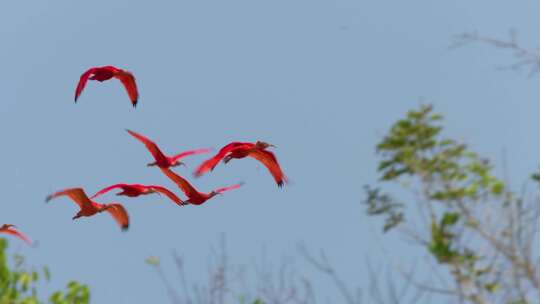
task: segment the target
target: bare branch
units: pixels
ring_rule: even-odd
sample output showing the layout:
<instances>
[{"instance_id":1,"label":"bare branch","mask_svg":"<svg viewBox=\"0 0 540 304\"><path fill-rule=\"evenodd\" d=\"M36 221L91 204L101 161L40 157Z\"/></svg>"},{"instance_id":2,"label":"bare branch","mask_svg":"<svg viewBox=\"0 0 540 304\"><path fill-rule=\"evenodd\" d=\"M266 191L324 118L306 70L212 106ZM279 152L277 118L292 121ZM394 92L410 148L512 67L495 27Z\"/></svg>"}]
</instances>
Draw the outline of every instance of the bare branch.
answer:
<instances>
[{"instance_id":1,"label":"bare branch","mask_svg":"<svg viewBox=\"0 0 540 304\"><path fill-rule=\"evenodd\" d=\"M310 254L307 250L304 245L298 245L298 249L302 256L316 268L323 273L331 277L335 284L339 288L340 293L348 304L358 304L357 299L353 296L349 290L346 285L337 274L326 256L325 252L321 249L319 259L317 259Z\"/></svg>"},{"instance_id":2,"label":"bare branch","mask_svg":"<svg viewBox=\"0 0 540 304\"><path fill-rule=\"evenodd\" d=\"M517 31L511 29L507 39L500 39L481 35L476 32L468 32L460 34L454 36L454 41L451 43L450 48L454 48L461 47L468 44L477 42L493 46L497 48L510 50L516 59L515 63L508 65L502 66L498 69L509 70L519 70L523 67L529 67L529 78L540 71L540 49L536 48L525 48L518 43L517 35Z\"/></svg>"}]
</instances>

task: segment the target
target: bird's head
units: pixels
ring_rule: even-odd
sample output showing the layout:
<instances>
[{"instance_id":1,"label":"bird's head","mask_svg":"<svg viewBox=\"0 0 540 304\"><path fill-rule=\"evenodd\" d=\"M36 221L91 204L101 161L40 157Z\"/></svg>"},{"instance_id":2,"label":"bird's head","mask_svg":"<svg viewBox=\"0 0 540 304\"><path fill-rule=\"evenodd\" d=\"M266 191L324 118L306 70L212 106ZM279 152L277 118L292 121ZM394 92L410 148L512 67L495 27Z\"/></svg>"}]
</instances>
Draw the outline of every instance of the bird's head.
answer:
<instances>
[{"instance_id":1,"label":"bird's head","mask_svg":"<svg viewBox=\"0 0 540 304\"><path fill-rule=\"evenodd\" d=\"M256 145L256 147L261 149L265 149L269 147L275 147L275 145L270 144L266 142L261 141L257 141L255 145Z\"/></svg>"},{"instance_id":2,"label":"bird's head","mask_svg":"<svg viewBox=\"0 0 540 304\"><path fill-rule=\"evenodd\" d=\"M16 226L12 224L3 224L0 228L0 229L4 229L15 228Z\"/></svg>"}]
</instances>

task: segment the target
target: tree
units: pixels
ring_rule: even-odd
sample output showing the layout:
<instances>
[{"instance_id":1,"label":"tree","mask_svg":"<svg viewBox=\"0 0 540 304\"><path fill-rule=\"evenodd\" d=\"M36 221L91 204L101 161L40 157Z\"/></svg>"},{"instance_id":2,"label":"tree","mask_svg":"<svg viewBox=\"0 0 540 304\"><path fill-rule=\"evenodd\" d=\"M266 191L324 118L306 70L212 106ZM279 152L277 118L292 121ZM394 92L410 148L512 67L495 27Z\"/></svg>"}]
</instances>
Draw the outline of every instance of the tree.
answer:
<instances>
[{"instance_id":1,"label":"tree","mask_svg":"<svg viewBox=\"0 0 540 304\"><path fill-rule=\"evenodd\" d=\"M264 259L254 266L248 274L240 267L231 264L228 257L224 238L219 249L211 251L211 261L206 282L200 283L190 282L186 274L184 259L176 253L172 256L180 279L179 288L175 288L162 270L160 259L156 257L150 257L146 259L146 263L155 269L163 284L172 304L221 304L228 303L251 304L285 304L289 303L302 304L315 303L315 295L309 280L302 276L297 274L293 268L286 263L282 263L277 271Z\"/></svg>"},{"instance_id":2,"label":"tree","mask_svg":"<svg viewBox=\"0 0 540 304\"><path fill-rule=\"evenodd\" d=\"M466 32L455 36L453 42L450 47L455 48L476 42L492 46L501 49L511 51L516 60L514 63L507 65L500 66L499 69L504 70L510 70L519 71L525 68L529 68L528 75L530 77L540 72L540 52L536 49L524 47L518 41L518 34L516 30L510 30L507 39L501 39L482 35L475 32Z\"/></svg>"},{"instance_id":3,"label":"tree","mask_svg":"<svg viewBox=\"0 0 540 304\"><path fill-rule=\"evenodd\" d=\"M412 276L402 271L403 276L424 292L435 293L456 299L463 303L531 303L540 298L540 278L538 272L538 254L533 250L536 239L536 231L540 209L536 200L525 199L525 194L518 195L510 190L494 173L490 162L472 151L464 144L443 136L442 115L433 112L433 106L423 105L417 110L409 111L406 117L396 122L376 147L380 159L378 169L380 175L379 186L365 186L367 214L384 217L383 231L399 230L411 239L414 243L431 256L437 272L441 273L441 281L416 282ZM396 184L413 194L407 204L379 188L388 184Z\"/></svg>"},{"instance_id":4,"label":"tree","mask_svg":"<svg viewBox=\"0 0 540 304\"><path fill-rule=\"evenodd\" d=\"M24 258L19 255L14 255L14 261L15 267L11 270L8 264L7 253L6 253L8 242L4 239L0 239L0 303L13 304L36 304L40 303L63 304L82 304L89 303L90 297L90 292L88 286L81 284L76 281L70 281L67 285L65 291L57 291L52 294L47 301L40 300L37 294L37 285L43 275L45 281L49 281L50 277L49 269L45 267L40 271L34 269L30 270L25 269L24 264Z\"/></svg>"}]
</instances>

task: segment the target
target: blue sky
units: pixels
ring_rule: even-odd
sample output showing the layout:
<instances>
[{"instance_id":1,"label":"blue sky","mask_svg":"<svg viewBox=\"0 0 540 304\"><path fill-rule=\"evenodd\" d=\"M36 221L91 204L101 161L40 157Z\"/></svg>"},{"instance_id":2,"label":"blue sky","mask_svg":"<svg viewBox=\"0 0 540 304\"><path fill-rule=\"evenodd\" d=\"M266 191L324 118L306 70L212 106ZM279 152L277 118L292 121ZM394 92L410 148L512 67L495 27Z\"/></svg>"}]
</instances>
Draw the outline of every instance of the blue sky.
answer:
<instances>
[{"instance_id":1,"label":"blue sky","mask_svg":"<svg viewBox=\"0 0 540 304\"><path fill-rule=\"evenodd\" d=\"M513 61L510 54L478 45L448 51L451 35L470 30L503 37L511 27L519 30L522 43L536 47L539 3L525 0L518 5L504 1L309 1L305 0L151 1L57 1L4 1L0 6L0 63L0 132L3 140L1 182L3 189L1 223L14 223L40 243L35 249L11 241L11 248L27 256L31 265L49 265L53 274L52 288L57 288L73 277L90 285L95 303L163 303L168 298L156 275L143 261L150 254L168 260L173 249L185 255L194 278L204 277L210 248L225 234L230 254L239 264L258 256L264 246L274 258L295 254L296 243L303 242L313 249L323 248L350 284L367 285L369 278L359 256L377 257L382 245L387 251L401 253L391 258L419 258L419 253L395 237L381 238L378 221L364 216L361 186L376 181L374 146L393 121L426 99L447 116L448 134L471 144L474 149L500 163L505 149L516 186L540 165L540 144L531 137L540 126L539 78L527 78L525 73L498 72L495 66ZM156 183L175 188L160 172L144 166L151 159L147 151L123 130L127 127L153 138L168 153L194 148L219 147L233 140L264 140L277 145L276 154L292 183L280 191L264 168L253 160L234 161L193 182L203 191L245 180L245 187L216 198L199 207L180 208L154 197L122 200L131 215L131 229L122 234L109 217L101 215L72 222L77 206L65 199L44 204L45 195L64 187L83 186L89 193L115 182ZM141 98L135 111L118 82L89 83L78 104L73 103L74 88L81 73L89 67L109 64L130 70L137 76ZM186 160L191 171L205 156L198 156Z\"/></svg>"}]
</instances>

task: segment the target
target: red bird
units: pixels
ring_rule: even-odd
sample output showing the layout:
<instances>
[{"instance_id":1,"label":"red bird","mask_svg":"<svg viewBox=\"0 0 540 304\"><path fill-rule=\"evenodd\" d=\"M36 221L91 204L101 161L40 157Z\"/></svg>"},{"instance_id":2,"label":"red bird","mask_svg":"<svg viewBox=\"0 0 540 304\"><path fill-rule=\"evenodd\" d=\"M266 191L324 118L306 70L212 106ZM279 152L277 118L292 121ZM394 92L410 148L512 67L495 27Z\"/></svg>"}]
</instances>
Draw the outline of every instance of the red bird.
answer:
<instances>
[{"instance_id":1,"label":"red bird","mask_svg":"<svg viewBox=\"0 0 540 304\"><path fill-rule=\"evenodd\" d=\"M123 206L118 203L100 204L89 199L82 188L71 188L53 193L46 198L46 203L53 199L62 196L67 196L80 206L80 210L73 218L73 220L83 216L87 217L106 211L112 216L121 228L123 230L127 230L129 226L129 217L127 212Z\"/></svg>"},{"instance_id":2,"label":"red bird","mask_svg":"<svg viewBox=\"0 0 540 304\"><path fill-rule=\"evenodd\" d=\"M241 187L242 183L237 184L230 186L217 189L212 191L208 193L203 193L196 190L187 180L171 171L170 169L166 168L161 168L161 171L175 183L184 192L188 199L184 201L186 203L200 205L216 195L221 194L226 191L234 189Z\"/></svg>"},{"instance_id":3,"label":"red bird","mask_svg":"<svg viewBox=\"0 0 540 304\"><path fill-rule=\"evenodd\" d=\"M166 168L173 167L181 165L185 165L180 159L190 155L194 155L203 153L207 153L212 150L207 148L186 151L170 157L165 155L159 148L156 143L152 141L146 137L133 131L126 129L128 133L143 143L153 156L155 160L153 163L149 163L148 166L157 166L161 168Z\"/></svg>"},{"instance_id":4,"label":"red bird","mask_svg":"<svg viewBox=\"0 0 540 304\"><path fill-rule=\"evenodd\" d=\"M269 170L279 187L282 187L285 182L287 182L287 178L284 174L274 154L266 149L269 147L274 147L276 146L258 140L255 144L247 142L246 143L240 142L233 142L225 146L213 157L202 163L194 172L195 176L200 176L209 171L212 171L222 159L226 163L227 163L234 158L238 159L248 157L248 156L256 159L262 163Z\"/></svg>"},{"instance_id":5,"label":"red bird","mask_svg":"<svg viewBox=\"0 0 540 304\"><path fill-rule=\"evenodd\" d=\"M90 198L92 199L96 197L104 194L114 189L119 188L123 190L115 195L122 195L130 197L136 197L142 195L146 195L155 193L160 194L164 194L175 203L178 205L182 205L185 203L172 192L166 188L161 186L152 185L132 184L127 184L119 183L107 187L99 191Z\"/></svg>"},{"instance_id":6,"label":"red bird","mask_svg":"<svg viewBox=\"0 0 540 304\"><path fill-rule=\"evenodd\" d=\"M89 69L81 75L80 79L75 92L75 103L84 89L88 80L96 80L102 82L110 79L114 77L120 80L124 86L127 92L132 103L133 107L136 107L138 100L138 92L136 83L133 74L128 71L117 68L113 66L105 66L101 67L94 67Z\"/></svg>"},{"instance_id":7,"label":"red bird","mask_svg":"<svg viewBox=\"0 0 540 304\"><path fill-rule=\"evenodd\" d=\"M15 229L15 225L9 224L2 224L4 225L0 226L0 233L3 233L7 234L12 235L22 240L28 244L29 245L33 244L32 243L32 242L27 236L20 232Z\"/></svg>"}]
</instances>

